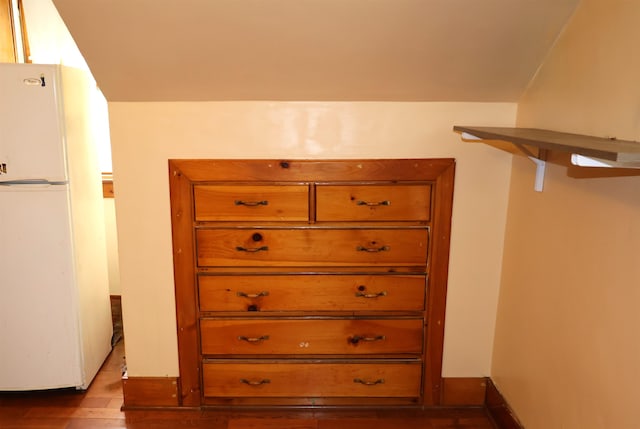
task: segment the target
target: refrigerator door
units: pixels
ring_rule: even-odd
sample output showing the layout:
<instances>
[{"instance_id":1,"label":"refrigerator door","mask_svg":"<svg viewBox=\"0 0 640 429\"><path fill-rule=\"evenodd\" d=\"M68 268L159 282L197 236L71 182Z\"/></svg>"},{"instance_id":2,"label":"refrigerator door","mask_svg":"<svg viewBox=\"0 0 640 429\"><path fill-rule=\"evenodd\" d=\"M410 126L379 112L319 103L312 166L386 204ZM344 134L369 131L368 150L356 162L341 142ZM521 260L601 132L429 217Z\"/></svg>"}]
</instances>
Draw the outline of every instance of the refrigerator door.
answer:
<instances>
[{"instance_id":1,"label":"refrigerator door","mask_svg":"<svg viewBox=\"0 0 640 429\"><path fill-rule=\"evenodd\" d=\"M43 185L19 185L15 186L0 186L0 236L2 245L0 249L0 382L0 390L29 390L79 386L84 384L79 336L78 306L73 264L68 185L47 186Z\"/></svg>"},{"instance_id":2,"label":"refrigerator door","mask_svg":"<svg viewBox=\"0 0 640 429\"><path fill-rule=\"evenodd\" d=\"M51 65L0 63L0 182L7 181L31 179L44 179L52 181L67 181L65 161L64 134L58 84L58 69Z\"/></svg>"}]
</instances>

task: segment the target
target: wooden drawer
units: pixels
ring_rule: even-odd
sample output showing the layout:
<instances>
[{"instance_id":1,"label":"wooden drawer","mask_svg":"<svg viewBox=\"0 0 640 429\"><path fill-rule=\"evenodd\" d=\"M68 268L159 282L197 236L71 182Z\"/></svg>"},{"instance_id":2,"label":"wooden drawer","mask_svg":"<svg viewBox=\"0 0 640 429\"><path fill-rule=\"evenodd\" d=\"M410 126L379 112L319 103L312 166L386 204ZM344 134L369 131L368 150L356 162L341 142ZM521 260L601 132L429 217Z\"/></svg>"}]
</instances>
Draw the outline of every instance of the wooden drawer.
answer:
<instances>
[{"instance_id":1,"label":"wooden drawer","mask_svg":"<svg viewBox=\"0 0 640 429\"><path fill-rule=\"evenodd\" d=\"M283 185L279 186L263 185L195 185L194 189L195 221L307 221L309 217L309 190L307 185Z\"/></svg>"},{"instance_id":2,"label":"wooden drawer","mask_svg":"<svg viewBox=\"0 0 640 429\"><path fill-rule=\"evenodd\" d=\"M422 311L425 307L426 277L422 275L302 275L202 275L198 276L200 310L216 312L227 311L267 312L294 311Z\"/></svg>"},{"instance_id":3,"label":"wooden drawer","mask_svg":"<svg viewBox=\"0 0 640 429\"><path fill-rule=\"evenodd\" d=\"M342 266L365 265L411 266L426 266L428 243L428 230L423 228L407 229L339 229L299 228L297 229L200 229L196 230L197 261L199 267L234 266Z\"/></svg>"},{"instance_id":4,"label":"wooden drawer","mask_svg":"<svg viewBox=\"0 0 640 429\"><path fill-rule=\"evenodd\" d=\"M316 221L426 221L430 220L431 186L427 184L416 185L318 185L316 189Z\"/></svg>"},{"instance_id":5,"label":"wooden drawer","mask_svg":"<svg viewBox=\"0 0 640 429\"><path fill-rule=\"evenodd\" d=\"M326 363L260 362L255 361L243 363L207 362L203 364L203 385L205 397L416 397L420 396L422 366L420 362L387 363L383 362L367 363Z\"/></svg>"},{"instance_id":6,"label":"wooden drawer","mask_svg":"<svg viewBox=\"0 0 640 429\"><path fill-rule=\"evenodd\" d=\"M423 346L423 319L361 320L335 319L277 319L253 319L233 319L229 320L205 319L200 322L202 353L206 355L322 355L393 354L421 354Z\"/></svg>"}]
</instances>

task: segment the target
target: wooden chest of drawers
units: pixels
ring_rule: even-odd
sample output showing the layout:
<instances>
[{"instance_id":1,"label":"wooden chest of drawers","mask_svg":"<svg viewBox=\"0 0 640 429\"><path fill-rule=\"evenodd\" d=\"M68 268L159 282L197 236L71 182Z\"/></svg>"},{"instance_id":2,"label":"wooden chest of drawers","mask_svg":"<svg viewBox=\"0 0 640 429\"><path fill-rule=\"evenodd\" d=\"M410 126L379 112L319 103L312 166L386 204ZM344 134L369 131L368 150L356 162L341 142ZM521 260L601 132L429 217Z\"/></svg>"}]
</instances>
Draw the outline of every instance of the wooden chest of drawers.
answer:
<instances>
[{"instance_id":1,"label":"wooden chest of drawers","mask_svg":"<svg viewBox=\"0 0 640 429\"><path fill-rule=\"evenodd\" d=\"M182 406L246 405L435 405L440 402L442 346L454 161L449 159L419 160L290 161L262 160L171 160L170 165L172 216Z\"/></svg>"}]
</instances>

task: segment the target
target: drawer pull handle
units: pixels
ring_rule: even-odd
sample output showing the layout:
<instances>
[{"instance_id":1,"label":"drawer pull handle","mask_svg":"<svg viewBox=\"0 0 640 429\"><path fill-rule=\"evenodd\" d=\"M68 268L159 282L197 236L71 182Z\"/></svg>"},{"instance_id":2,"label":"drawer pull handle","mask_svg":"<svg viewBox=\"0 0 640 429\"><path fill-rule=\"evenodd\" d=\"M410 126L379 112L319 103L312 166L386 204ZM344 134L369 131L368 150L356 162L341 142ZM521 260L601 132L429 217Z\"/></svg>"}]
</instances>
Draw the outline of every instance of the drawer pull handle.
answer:
<instances>
[{"instance_id":1,"label":"drawer pull handle","mask_svg":"<svg viewBox=\"0 0 640 429\"><path fill-rule=\"evenodd\" d=\"M268 205L268 201L267 200L259 201L249 201L235 200L234 203L239 206L255 207L260 206L264 206Z\"/></svg>"},{"instance_id":2,"label":"drawer pull handle","mask_svg":"<svg viewBox=\"0 0 640 429\"><path fill-rule=\"evenodd\" d=\"M390 206L391 202L388 200L386 200L378 202L369 202L360 200L356 202L357 205L362 206L367 206L371 207L376 206Z\"/></svg>"},{"instance_id":3,"label":"drawer pull handle","mask_svg":"<svg viewBox=\"0 0 640 429\"><path fill-rule=\"evenodd\" d=\"M373 381L366 381L359 378L355 378L352 382L362 384L368 386L373 386L379 384L384 384L384 379L380 379Z\"/></svg>"},{"instance_id":4,"label":"drawer pull handle","mask_svg":"<svg viewBox=\"0 0 640 429\"><path fill-rule=\"evenodd\" d=\"M354 336L349 338L349 342L353 344L358 344L360 341L369 342L381 341L386 339L387 338L383 335L376 336L370 337L358 335L354 335Z\"/></svg>"},{"instance_id":5,"label":"drawer pull handle","mask_svg":"<svg viewBox=\"0 0 640 429\"><path fill-rule=\"evenodd\" d=\"M254 337L238 336L238 340L245 341L249 343L258 343L269 339L269 335L264 335L260 337Z\"/></svg>"},{"instance_id":6,"label":"drawer pull handle","mask_svg":"<svg viewBox=\"0 0 640 429\"><path fill-rule=\"evenodd\" d=\"M384 246L377 248L369 248L362 246L357 246L356 249L358 251L373 253L381 252L390 250L390 246Z\"/></svg>"},{"instance_id":7,"label":"drawer pull handle","mask_svg":"<svg viewBox=\"0 0 640 429\"><path fill-rule=\"evenodd\" d=\"M252 298L256 298L269 295L269 292L267 291L262 291L258 293L252 294L250 294L239 291L237 294L238 297Z\"/></svg>"},{"instance_id":8,"label":"drawer pull handle","mask_svg":"<svg viewBox=\"0 0 640 429\"><path fill-rule=\"evenodd\" d=\"M263 246L255 248L246 248L241 246L237 246L236 249L238 251L253 253L259 252L262 251L268 251L268 246Z\"/></svg>"},{"instance_id":9,"label":"drawer pull handle","mask_svg":"<svg viewBox=\"0 0 640 429\"><path fill-rule=\"evenodd\" d=\"M270 382L270 380L269 379L265 379L254 381L253 381L246 379L240 379L240 382L244 384L246 384L250 386L259 386L265 384L269 384Z\"/></svg>"},{"instance_id":10,"label":"drawer pull handle","mask_svg":"<svg viewBox=\"0 0 640 429\"><path fill-rule=\"evenodd\" d=\"M357 297L361 297L370 299L384 296L387 296L387 292L385 291L384 291L376 293L368 294L361 292L356 292L355 295Z\"/></svg>"}]
</instances>

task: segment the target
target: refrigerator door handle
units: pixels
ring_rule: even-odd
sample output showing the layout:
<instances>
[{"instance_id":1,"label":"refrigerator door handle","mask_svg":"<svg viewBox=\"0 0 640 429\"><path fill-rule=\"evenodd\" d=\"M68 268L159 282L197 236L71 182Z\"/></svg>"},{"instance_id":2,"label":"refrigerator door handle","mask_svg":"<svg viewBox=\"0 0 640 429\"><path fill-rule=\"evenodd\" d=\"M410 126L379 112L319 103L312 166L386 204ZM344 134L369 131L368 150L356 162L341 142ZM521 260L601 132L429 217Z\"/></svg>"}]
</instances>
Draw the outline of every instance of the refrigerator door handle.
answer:
<instances>
[{"instance_id":1,"label":"refrigerator door handle","mask_svg":"<svg viewBox=\"0 0 640 429\"><path fill-rule=\"evenodd\" d=\"M63 185L67 185L69 181L51 181L44 179L28 179L24 180L20 180L0 181L0 186L16 186L35 185L54 186Z\"/></svg>"}]
</instances>

